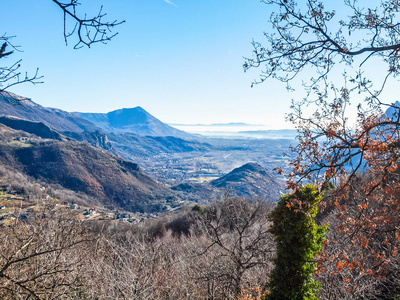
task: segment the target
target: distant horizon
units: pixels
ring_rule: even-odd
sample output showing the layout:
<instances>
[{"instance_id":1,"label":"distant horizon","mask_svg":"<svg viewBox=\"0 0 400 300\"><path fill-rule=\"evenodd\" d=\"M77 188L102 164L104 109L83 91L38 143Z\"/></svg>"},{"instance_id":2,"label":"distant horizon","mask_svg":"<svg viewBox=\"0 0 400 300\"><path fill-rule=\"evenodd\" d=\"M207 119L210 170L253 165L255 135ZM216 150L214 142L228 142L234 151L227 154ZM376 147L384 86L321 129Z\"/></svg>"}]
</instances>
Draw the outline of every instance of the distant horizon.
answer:
<instances>
[{"instance_id":1,"label":"distant horizon","mask_svg":"<svg viewBox=\"0 0 400 300\"><path fill-rule=\"evenodd\" d=\"M231 122L229 123L220 123L206 124L208 123L202 124L200 123L196 124L170 123L165 123L167 124L174 127L204 127L208 128L217 127L221 128L228 127L226 128L235 127L242 127L247 128L252 131L259 127L263 129L257 129L260 131L277 131L292 130L296 130L295 128L291 128L287 127L283 128L271 127L271 125L261 124L255 124L240 122Z\"/></svg>"},{"instance_id":2,"label":"distant horizon","mask_svg":"<svg viewBox=\"0 0 400 300\"><path fill-rule=\"evenodd\" d=\"M195 124L191 123L168 123L168 125L173 126L268 126L264 124L256 124L241 122L230 122L228 123L199 123Z\"/></svg>"},{"instance_id":3,"label":"distant horizon","mask_svg":"<svg viewBox=\"0 0 400 300\"><path fill-rule=\"evenodd\" d=\"M243 122L235 122L235 121L224 123L195 123L197 124L191 123L169 123L159 120L170 126L178 128L187 126L188 127L219 127L220 129L224 127L258 127L263 128L259 130L271 130L275 131L280 130L296 130L293 128L274 128L270 125L264 124L258 124ZM113 110L105 112L92 112L70 111L67 112L74 113L78 113L99 114L105 114L116 111L126 109L131 109L140 108L144 110L155 118L159 119L157 116L145 109L139 105L132 107L123 107ZM52 109L59 109L61 108L55 107L46 107ZM35 101L31 100L32 101L36 103ZM186 131L190 132L187 130L183 130Z\"/></svg>"},{"instance_id":4,"label":"distant horizon","mask_svg":"<svg viewBox=\"0 0 400 300\"><path fill-rule=\"evenodd\" d=\"M132 107L121 107L110 111L104 112L96 112L68 111L63 109L59 107L51 106L43 106L44 108L52 109L63 110L70 113L76 113L99 114L107 114L115 111L127 109L133 109L138 108L142 109L152 116L158 119L162 122L168 125L184 131L196 133L204 132L208 131L213 132L221 131L219 132L238 132L243 131L244 128L258 128L259 131L265 131L272 130L270 131L289 130L295 130L294 128L290 128L286 127L284 128L272 127L271 125L250 123L245 122L235 121L224 123L168 123L163 121L159 119L159 117L150 112L139 105ZM7 91L15 96L42 106L40 103L37 102L23 95L19 95L13 92ZM185 129L179 127L205 127L209 130L201 130L193 131ZM211 130L214 126L219 130ZM225 127L230 130L221 130Z\"/></svg>"},{"instance_id":5,"label":"distant horizon","mask_svg":"<svg viewBox=\"0 0 400 300\"><path fill-rule=\"evenodd\" d=\"M191 124L187 125L182 124L178 125L167 124L177 129L193 134L197 134L205 136L214 137L234 137L251 138L288 139L286 138L293 139L297 134L296 129L286 128L271 128L271 126L261 125L253 125L249 124L237 125L224 125L220 124L214 125L206 125L199 124L195 125Z\"/></svg>"}]
</instances>

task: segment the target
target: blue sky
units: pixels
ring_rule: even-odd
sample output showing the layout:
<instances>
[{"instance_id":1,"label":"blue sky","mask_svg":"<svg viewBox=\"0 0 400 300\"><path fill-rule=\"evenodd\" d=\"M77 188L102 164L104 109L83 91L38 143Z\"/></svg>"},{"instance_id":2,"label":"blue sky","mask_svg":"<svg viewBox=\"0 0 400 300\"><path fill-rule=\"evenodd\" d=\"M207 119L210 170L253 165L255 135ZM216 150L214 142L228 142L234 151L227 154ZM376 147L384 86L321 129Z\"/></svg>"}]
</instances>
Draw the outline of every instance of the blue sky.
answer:
<instances>
[{"instance_id":1,"label":"blue sky","mask_svg":"<svg viewBox=\"0 0 400 300\"><path fill-rule=\"evenodd\" d=\"M96 112L106 112L124 107L141 106L164 122L186 124L240 122L268 125L272 128L290 128L290 124L284 123L284 115L289 109L290 99L295 95L288 93L282 84L272 80L251 89L251 83L260 70L244 73L242 68L243 56L251 56L251 39L262 40L264 30L268 30L268 20L270 7L256 0L204 0L200 1L186 0L83 0L82 10L95 13L102 3L110 20L127 20L118 29L119 35L107 45L95 45L90 49L73 50L73 42L67 48L64 42L62 13L52 1L8 0L1 3L0 18L0 34L15 35L13 42L24 50L9 57L7 63L22 57L24 70L33 73L37 67L44 78L44 84L18 86L11 91L27 97L44 106L56 107L69 111Z\"/></svg>"}]
</instances>

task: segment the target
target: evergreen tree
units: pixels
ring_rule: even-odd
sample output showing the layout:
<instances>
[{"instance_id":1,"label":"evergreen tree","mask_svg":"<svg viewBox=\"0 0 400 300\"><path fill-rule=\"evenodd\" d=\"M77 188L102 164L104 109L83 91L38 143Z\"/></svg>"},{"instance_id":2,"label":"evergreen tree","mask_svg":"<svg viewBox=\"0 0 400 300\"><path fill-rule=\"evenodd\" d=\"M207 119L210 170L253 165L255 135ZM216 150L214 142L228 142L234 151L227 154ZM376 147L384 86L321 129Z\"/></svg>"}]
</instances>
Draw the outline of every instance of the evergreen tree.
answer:
<instances>
[{"instance_id":1,"label":"evergreen tree","mask_svg":"<svg viewBox=\"0 0 400 300\"><path fill-rule=\"evenodd\" d=\"M320 250L325 239L325 233L327 226L317 226L314 219L317 213L317 207L322 197L318 192L315 186L311 185L307 185L301 187L293 193L281 196L280 200L277 206L270 214L270 220L274 223L270 228L270 232L274 235L277 245L277 256L275 260L275 267L271 275L271 279L268 285L271 293L265 299L272 300L310 300L317 299L316 295L320 286L319 283L313 280L313 274L316 269L316 264L314 258Z\"/></svg>"}]
</instances>

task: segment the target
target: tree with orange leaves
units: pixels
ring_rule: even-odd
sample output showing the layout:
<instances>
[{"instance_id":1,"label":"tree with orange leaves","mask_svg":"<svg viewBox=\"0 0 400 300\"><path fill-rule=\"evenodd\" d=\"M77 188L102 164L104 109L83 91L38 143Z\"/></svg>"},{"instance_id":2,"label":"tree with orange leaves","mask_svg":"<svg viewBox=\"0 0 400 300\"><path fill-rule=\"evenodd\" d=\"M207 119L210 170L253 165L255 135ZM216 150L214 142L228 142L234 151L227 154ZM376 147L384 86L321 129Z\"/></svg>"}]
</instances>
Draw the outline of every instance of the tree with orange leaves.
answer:
<instances>
[{"instance_id":1,"label":"tree with orange leaves","mask_svg":"<svg viewBox=\"0 0 400 300\"><path fill-rule=\"evenodd\" d=\"M292 172L288 175L288 187L296 191L302 182L314 182L321 192L331 181L338 187L321 202L321 210L325 210L334 216L335 232L331 234L327 248L332 255L325 256L325 261L332 260L327 274L342 276L350 287L346 289L350 294L354 286L353 279L360 276L373 276L379 280L388 279L382 285L388 287L387 294L400 286L395 279L400 269L400 259L398 255L400 220L400 181L398 167L400 160L400 106L392 96L390 85L395 84L400 73L399 53L400 45L400 1L382 0L374 7L368 7L356 0L344 0L344 5L338 9L338 3L334 3L335 7L328 8L331 3L314 0L302 2L294 0L262 0L275 8L270 19L273 29L273 33L266 33L266 43L254 42L253 56L245 60L244 69L264 67L260 79L254 83L260 83L271 78L277 79L287 84L288 89L292 89L298 78L304 81L303 86L306 94L302 100L292 102L291 111L287 118L298 128L298 144L292 150L298 154L291 163ZM341 236L340 242L345 241L341 249L334 245L340 241L334 239L335 234ZM352 266L348 276L340 275ZM308 79L304 77L306 73L311 75Z\"/></svg>"}]
</instances>

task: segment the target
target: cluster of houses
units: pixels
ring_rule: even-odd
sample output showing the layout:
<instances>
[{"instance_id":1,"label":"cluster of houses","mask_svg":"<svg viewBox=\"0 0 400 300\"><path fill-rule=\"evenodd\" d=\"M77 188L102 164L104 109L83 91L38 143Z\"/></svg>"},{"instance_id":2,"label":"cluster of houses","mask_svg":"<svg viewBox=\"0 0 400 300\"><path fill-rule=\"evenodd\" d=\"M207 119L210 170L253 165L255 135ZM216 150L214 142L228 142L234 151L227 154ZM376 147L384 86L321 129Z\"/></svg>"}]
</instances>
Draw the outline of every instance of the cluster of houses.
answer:
<instances>
[{"instance_id":1,"label":"cluster of houses","mask_svg":"<svg viewBox=\"0 0 400 300\"><path fill-rule=\"evenodd\" d=\"M116 221L120 222L135 223L143 222L147 219L153 219L158 218L157 213L132 213L122 212L118 210L114 211L105 211L97 209L93 207L89 208L83 207L73 202L65 201L61 204L54 204L57 206L73 210L77 210L78 214L80 214L86 219L92 219ZM8 219L17 219L24 220L28 218L30 214L30 208L26 207L13 212L9 211L8 206L3 202L0 206L0 224L2 224ZM0 185L0 192L3 195L2 200L24 200L24 198L17 195L9 195L13 193L11 185ZM46 189L43 186L42 191L44 199L50 200L51 196L44 197Z\"/></svg>"},{"instance_id":2,"label":"cluster of houses","mask_svg":"<svg viewBox=\"0 0 400 300\"><path fill-rule=\"evenodd\" d=\"M110 220L118 220L119 222L136 223L142 222L146 219L151 218L155 218L158 216L155 214L132 214L124 212L117 210L113 212L110 212L99 210L93 207L89 208L83 208L77 204L71 203L67 201L64 201L63 206L70 209L77 210L81 210L83 216L87 219Z\"/></svg>"}]
</instances>

